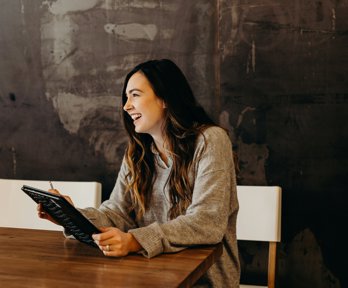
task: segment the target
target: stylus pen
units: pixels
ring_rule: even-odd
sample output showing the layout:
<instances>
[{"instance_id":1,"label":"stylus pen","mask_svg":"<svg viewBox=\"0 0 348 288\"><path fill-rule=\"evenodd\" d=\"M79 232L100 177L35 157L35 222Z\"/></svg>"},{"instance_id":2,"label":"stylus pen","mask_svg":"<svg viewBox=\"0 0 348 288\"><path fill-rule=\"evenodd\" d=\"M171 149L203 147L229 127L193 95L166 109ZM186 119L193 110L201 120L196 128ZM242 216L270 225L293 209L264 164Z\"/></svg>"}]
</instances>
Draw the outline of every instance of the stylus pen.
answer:
<instances>
[{"instance_id":1,"label":"stylus pen","mask_svg":"<svg viewBox=\"0 0 348 288\"><path fill-rule=\"evenodd\" d=\"M49 182L51 189L54 189L53 185L51 181L49 181Z\"/></svg>"}]
</instances>

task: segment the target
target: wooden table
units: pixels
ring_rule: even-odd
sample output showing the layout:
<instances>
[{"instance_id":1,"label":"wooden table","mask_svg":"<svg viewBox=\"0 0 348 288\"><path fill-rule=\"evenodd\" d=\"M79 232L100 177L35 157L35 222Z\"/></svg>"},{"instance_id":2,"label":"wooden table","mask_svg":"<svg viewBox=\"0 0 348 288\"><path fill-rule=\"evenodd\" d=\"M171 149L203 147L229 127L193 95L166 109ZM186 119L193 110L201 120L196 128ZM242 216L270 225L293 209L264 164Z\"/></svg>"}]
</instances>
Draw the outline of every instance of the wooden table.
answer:
<instances>
[{"instance_id":1,"label":"wooden table","mask_svg":"<svg viewBox=\"0 0 348 288\"><path fill-rule=\"evenodd\" d=\"M173 254L164 254L148 259L140 255L130 255L120 258L107 257L98 249L74 240L64 238L62 232L54 231L8 228L0 227L0 287L51 287L101 287L105 288L110 287L191 287L222 254L222 245L208 246L192 248Z\"/></svg>"}]
</instances>

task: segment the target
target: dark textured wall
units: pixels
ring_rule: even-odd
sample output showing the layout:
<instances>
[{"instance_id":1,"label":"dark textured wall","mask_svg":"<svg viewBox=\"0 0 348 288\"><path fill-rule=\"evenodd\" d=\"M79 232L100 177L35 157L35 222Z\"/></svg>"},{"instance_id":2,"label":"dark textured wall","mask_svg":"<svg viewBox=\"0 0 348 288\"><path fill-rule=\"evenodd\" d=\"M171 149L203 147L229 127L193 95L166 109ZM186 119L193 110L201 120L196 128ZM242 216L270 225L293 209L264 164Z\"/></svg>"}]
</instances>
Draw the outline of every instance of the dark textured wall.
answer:
<instances>
[{"instance_id":1,"label":"dark textured wall","mask_svg":"<svg viewBox=\"0 0 348 288\"><path fill-rule=\"evenodd\" d=\"M59 0L54 1L0 0L0 178L72 180L95 180L103 183L103 198L108 197L114 183L127 138L122 128L119 111L120 93L124 76L134 65L147 59L167 57L175 60L188 77L198 99L215 119L228 128L240 161L239 184L258 185L280 185L283 189L283 213L282 242L278 250L277 281L278 287L348 287L344 262L346 249L342 234L348 218L345 201L348 160L345 151L348 141L346 118L348 94L348 0L299 1L273 0L258 1L236 0L162 1L89 0L81 1ZM243 277L258 278L259 272L266 269L265 246L241 243Z\"/></svg>"}]
</instances>

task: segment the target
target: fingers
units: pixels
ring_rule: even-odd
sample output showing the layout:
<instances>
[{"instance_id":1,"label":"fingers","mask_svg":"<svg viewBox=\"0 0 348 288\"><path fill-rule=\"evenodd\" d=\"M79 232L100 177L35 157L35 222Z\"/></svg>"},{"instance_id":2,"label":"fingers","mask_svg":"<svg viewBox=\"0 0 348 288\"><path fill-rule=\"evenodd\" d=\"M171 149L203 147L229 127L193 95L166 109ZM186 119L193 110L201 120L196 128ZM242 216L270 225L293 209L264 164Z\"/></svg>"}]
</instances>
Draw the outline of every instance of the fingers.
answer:
<instances>
[{"instance_id":1,"label":"fingers","mask_svg":"<svg viewBox=\"0 0 348 288\"><path fill-rule=\"evenodd\" d=\"M56 189L49 189L48 192L55 194L61 195L60 194L60 192Z\"/></svg>"},{"instance_id":2,"label":"fingers","mask_svg":"<svg viewBox=\"0 0 348 288\"><path fill-rule=\"evenodd\" d=\"M41 203L37 205L37 209L38 215L40 218L44 218L46 213L45 212L42 207L42 204Z\"/></svg>"},{"instance_id":3,"label":"fingers","mask_svg":"<svg viewBox=\"0 0 348 288\"><path fill-rule=\"evenodd\" d=\"M65 195L62 196L70 203L70 204L74 206L74 204L72 200L69 196Z\"/></svg>"},{"instance_id":4,"label":"fingers","mask_svg":"<svg viewBox=\"0 0 348 288\"><path fill-rule=\"evenodd\" d=\"M120 257L125 256L129 253L124 250L119 248L118 245L114 245L106 244L108 245L99 246L100 250L102 251L105 256L116 257Z\"/></svg>"},{"instance_id":5,"label":"fingers","mask_svg":"<svg viewBox=\"0 0 348 288\"><path fill-rule=\"evenodd\" d=\"M72 199L67 195L63 195L58 191L60 190L54 189L49 189L48 192L55 194L57 194L63 196L68 202L74 206Z\"/></svg>"},{"instance_id":6,"label":"fingers","mask_svg":"<svg viewBox=\"0 0 348 288\"><path fill-rule=\"evenodd\" d=\"M42 219L50 220L52 222L57 223L50 217L49 213L48 215L45 211L38 211L38 217Z\"/></svg>"},{"instance_id":7,"label":"fingers","mask_svg":"<svg viewBox=\"0 0 348 288\"><path fill-rule=\"evenodd\" d=\"M100 242L107 241L107 240L116 236L116 238L120 231L121 232L119 229L112 227L100 227L99 229L102 233L97 234L93 234L92 236L94 240Z\"/></svg>"},{"instance_id":8,"label":"fingers","mask_svg":"<svg viewBox=\"0 0 348 288\"><path fill-rule=\"evenodd\" d=\"M112 250L112 245L108 244L107 245L99 246L102 251L105 252L111 252Z\"/></svg>"},{"instance_id":9,"label":"fingers","mask_svg":"<svg viewBox=\"0 0 348 288\"><path fill-rule=\"evenodd\" d=\"M128 250L125 240L124 242L124 237L122 237L125 233L114 227L100 227L102 228L98 228L103 232L98 234L93 234L92 236L95 242L106 256L111 256L118 257L127 255L129 252L129 248Z\"/></svg>"},{"instance_id":10,"label":"fingers","mask_svg":"<svg viewBox=\"0 0 348 288\"><path fill-rule=\"evenodd\" d=\"M38 217L44 219L49 219L49 216L44 210L41 203L37 205L37 207Z\"/></svg>"},{"instance_id":11,"label":"fingers","mask_svg":"<svg viewBox=\"0 0 348 288\"><path fill-rule=\"evenodd\" d=\"M43 208L42 204L41 203L37 205L37 210L38 216L39 218L48 220L58 225L61 225L59 224L46 212L45 211Z\"/></svg>"}]
</instances>

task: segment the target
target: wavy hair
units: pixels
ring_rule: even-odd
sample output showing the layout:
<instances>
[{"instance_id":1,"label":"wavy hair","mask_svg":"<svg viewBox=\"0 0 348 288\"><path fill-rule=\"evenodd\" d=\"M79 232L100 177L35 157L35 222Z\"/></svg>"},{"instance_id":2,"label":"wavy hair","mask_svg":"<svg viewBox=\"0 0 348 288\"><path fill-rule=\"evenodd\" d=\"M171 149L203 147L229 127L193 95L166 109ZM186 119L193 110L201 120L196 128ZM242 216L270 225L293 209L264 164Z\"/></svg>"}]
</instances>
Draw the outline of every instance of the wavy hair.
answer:
<instances>
[{"instance_id":1,"label":"wavy hair","mask_svg":"<svg viewBox=\"0 0 348 288\"><path fill-rule=\"evenodd\" d=\"M189 84L183 73L173 61L166 59L160 60L153 60L142 63L138 65L126 76L122 93L122 107L127 102L126 89L128 82L132 75L138 72L142 73L147 79L151 85L156 96L163 100L166 105L166 111L164 129L166 139L171 156L173 160L173 166L167 183L169 191L171 206L168 217L172 219L185 212L192 200L193 187L189 180L189 172L195 149L195 145L198 135L202 133L205 128L216 125L214 122L197 102ZM152 187L156 176L155 159L151 149L153 142L152 137L148 134L135 132L135 128L132 119L126 112L122 110L123 122L130 139L126 151L126 156L125 158L130 170L127 176L128 186L128 192L130 192L133 203L131 209L136 215L138 219L144 214L151 197Z\"/></svg>"}]
</instances>

